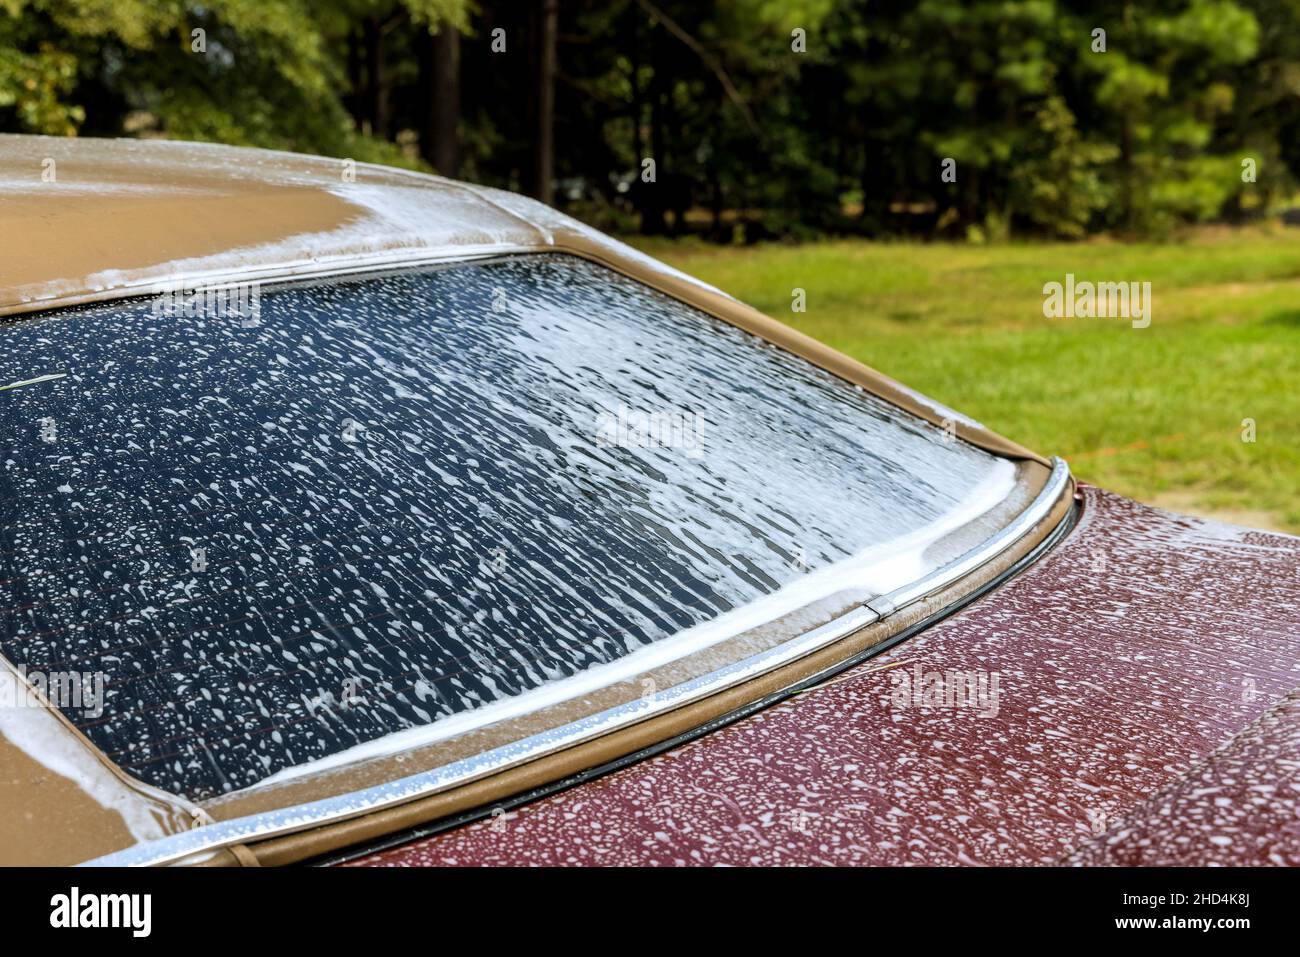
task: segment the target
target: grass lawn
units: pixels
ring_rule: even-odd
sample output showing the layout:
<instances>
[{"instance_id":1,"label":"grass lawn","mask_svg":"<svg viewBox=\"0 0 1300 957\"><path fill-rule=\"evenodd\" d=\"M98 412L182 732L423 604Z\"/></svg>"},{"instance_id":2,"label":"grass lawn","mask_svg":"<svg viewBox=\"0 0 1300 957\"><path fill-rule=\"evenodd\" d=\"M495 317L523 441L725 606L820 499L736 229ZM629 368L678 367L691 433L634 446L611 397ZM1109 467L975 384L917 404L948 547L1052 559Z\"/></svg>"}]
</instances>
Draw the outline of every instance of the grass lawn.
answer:
<instances>
[{"instance_id":1,"label":"grass lawn","mask_svg":"<svg viewBox=\"0 0 1300 957\"><path fill-rule=\"evenodd\" d=\"M1184 241L1161 244L1020 244L985 246L845 241L743 248L638 239L637 246L1043 453L1065 456L1078 477L1144 501L1248 525L1300 531L1300 230L1277 228L1205 230ZM1068 271L1079 281L1149 281L1152 285L1152 323L1140 330L1121 319L1044 318L1043 283L1064 280ZM807 292L807 312L793 314L790 299L796 286ZM1256 442L1243 442L1243 419L1255 420Z\"/></svg>"}]
</instances>

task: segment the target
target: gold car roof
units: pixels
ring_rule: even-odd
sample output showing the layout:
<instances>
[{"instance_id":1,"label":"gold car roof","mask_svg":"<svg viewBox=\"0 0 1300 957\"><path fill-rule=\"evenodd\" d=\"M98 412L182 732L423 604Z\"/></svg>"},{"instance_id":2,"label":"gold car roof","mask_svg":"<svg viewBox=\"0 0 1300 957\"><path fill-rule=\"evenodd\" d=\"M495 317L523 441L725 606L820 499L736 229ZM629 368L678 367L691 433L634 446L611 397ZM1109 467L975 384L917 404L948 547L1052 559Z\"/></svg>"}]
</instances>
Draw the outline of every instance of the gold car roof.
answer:
<instances>
[{"instance_id":1,"label":"gold car roof","mask_svg":"<svg viewBox=\"0 0 1300 957\"><path fill-rule=\"evenodd\" d=\"M231 277L267 279L439 258L451 259L554 247L570 234L609 248L621 245L542 204L507 192L472 186L429 175L343 160L208 144L116 139L85 139L0 135L0 211L6 229L0 235L0 316L143 293L160 284L210 282ZM619 251L680 280L694 281L623 246Z\"/></svg>"}]
</instances>

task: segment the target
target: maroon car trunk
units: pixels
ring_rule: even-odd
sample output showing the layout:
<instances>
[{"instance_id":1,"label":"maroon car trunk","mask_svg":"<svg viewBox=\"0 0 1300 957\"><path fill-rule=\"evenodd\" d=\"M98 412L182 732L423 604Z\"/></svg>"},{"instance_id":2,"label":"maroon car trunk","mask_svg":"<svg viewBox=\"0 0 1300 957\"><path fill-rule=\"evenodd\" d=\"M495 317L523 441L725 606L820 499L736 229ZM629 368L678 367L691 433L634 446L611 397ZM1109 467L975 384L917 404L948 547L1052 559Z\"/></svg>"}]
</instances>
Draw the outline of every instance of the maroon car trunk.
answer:
<instances>
[{"instance_id":1,"label":"maroon car trunk","mask_svg":"<svg viewBox=\"0 0 1300 957\"><path fill-rule=\"evenodd\" d=\"M1084 488L1078 527L1038 562L967 608L840 677L668 752L525 806L356 860L359 865L653 865L1178 863L1300 864L1300 539L1161 512L1094 488Z\"/></svg>"}]
</instances>

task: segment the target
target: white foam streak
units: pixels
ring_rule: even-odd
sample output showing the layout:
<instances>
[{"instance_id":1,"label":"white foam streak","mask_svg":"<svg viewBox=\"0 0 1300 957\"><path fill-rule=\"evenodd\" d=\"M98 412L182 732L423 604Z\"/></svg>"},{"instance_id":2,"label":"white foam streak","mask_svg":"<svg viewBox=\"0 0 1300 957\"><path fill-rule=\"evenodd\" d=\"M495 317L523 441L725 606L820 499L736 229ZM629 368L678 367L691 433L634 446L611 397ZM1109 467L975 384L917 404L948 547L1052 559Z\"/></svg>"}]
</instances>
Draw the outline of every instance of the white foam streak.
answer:
<instances>
[{"instance_id":1,"label":"white foam streak","mask_svg":"<svg viewBox=\"0 0 1300 957\"><path fill-rule=\"evenodd\" d=\"M422 747L586 695L708 648L842 592L854 593L854 601L866 600L915 581L934 570L927 563L925 553L937 540L983 515L1006 499L1016 486L1016 468L1009 460L998 460L985 477L961 502L931 524L888 542L876 544L823 569L816 570L755 601L632 652L612 662L590 668L572 677L550 681L528 692L441 719L429 725L403 730L319 759L284 769L245 790L259 789L355 763Z\"/></svg>"}]
</instances>

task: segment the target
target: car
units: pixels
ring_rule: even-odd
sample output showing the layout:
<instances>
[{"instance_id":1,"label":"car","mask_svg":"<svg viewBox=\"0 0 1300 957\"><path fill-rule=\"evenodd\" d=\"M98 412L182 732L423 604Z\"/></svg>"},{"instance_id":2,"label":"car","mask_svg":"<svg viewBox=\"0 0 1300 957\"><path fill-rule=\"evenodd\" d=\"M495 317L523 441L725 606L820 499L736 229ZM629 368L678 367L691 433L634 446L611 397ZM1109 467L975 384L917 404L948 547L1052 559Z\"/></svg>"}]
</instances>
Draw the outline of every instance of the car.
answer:
<instances>
[{"instance_id":1,"label":"car","mask_svg":"<svg viewBox=\"0 0 1300 957\"><path fill-rule=\"evenodd\" d=\"M1161 511L1076 481L1063 459L1040 454L694 279L539 203L508 192L365 163L203 143L0 136L0 528L0 856L6 864L186 865L751 864L1179 864L1300 862L1294 766L1300 754L1300 539Z\"/></svg>"}]
</instances>

